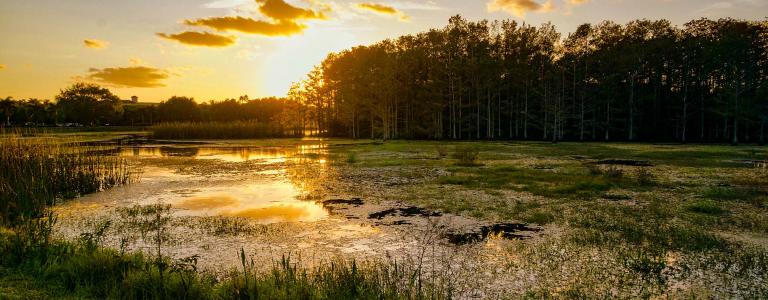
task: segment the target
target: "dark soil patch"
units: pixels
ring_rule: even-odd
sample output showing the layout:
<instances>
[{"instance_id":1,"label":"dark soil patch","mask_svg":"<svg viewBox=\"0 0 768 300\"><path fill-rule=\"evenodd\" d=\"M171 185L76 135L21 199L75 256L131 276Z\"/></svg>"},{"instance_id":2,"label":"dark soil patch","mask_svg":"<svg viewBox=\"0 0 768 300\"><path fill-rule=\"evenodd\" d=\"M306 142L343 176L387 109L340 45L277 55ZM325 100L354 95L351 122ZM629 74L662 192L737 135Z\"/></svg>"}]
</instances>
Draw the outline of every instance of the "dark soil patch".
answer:
<instances>
[{"instance_id":1,"label":"dark soil patch","mask_svg":"<svg viewBox=\"0 0 768 300\"><path fill-rule=\"evenodd\" d=\"M474 243L486 240L491 235L498 235L504 238L514 240L520 240L530 238L530 236L521 234L521 232L541 232L540 228L531 227L526 224L518 223L500 223L491 225L483 226L471 232L455 233L447 233L445 236L449 243L456 245L462 245Z\"/></svg>"},{"instance_id":2,"label":"dark soil patch","mask_svg":"<svg viewBox=\"0 0 768 300\"><path fill-rule=\"evenodd\" d=\"M426 210L428 209L412 206L411 207L399 208L393 208L378 212L372 213L369 215L369 219L377 219L381 220L385 217L390 216L413 217L413 216L428 217L435 217L442 216L442 213Z\"/></svg>"},{"instance_id":3,"label":"dark soil patch","mask_svg":"<svg viewBox=\"0 0 768 300\"><path fill-rule=\"evenodd\" d=\"M350 199L334 199L326 200L321 203L324 205L338 205L340 204L353 206L357 207L362 205L365 203L359 198L354 198Z\"/></svg>"},{"instance_id":4,"label":"dark soil patch","mask_svg":"<svg viewBox=\"0 0 768 300\"><path fill-rule=\"evenodd\" d=\"M644 160L619 159L607 159L603 160L600 160L596 162L596 164L607 165L614 165L635 166L653 166L653 165L650 161Z\"/></svg>"}]
</instances>

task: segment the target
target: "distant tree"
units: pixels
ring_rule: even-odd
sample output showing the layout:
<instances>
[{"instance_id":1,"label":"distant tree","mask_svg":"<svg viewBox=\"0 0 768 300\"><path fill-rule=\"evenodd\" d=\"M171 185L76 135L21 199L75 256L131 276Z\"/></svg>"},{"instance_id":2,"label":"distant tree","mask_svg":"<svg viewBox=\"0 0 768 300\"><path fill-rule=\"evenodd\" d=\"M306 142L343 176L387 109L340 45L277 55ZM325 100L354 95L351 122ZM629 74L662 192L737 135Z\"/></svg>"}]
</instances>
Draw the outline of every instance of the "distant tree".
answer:
<instances>
[{"instance_id":1,"label":"distant tree","mask_svg":"<svg viewBox=\"0 0 768 300\"><path fill-rule=\"evenodd\" d=\"M57 106L64 120L68 122L73 122L88 125L106 124L118 120L122 114L122 106L119 98L113 94L107 89L94 84L82 83L77 83L62 91L56 96Z\"/></svg>"},{"instance_id":2,"label":"distant tree","mask_svg":"<svg viewBox=\"0 0 768 300\"><path fill-rule=\"evenodd\" d=\"M166 122L187 121L199 121L201 116L200 108L193 98L185 97L173 96L166 101L159 104L157 108L158 118L162 121Z\"/></svg>"}]
</instances>

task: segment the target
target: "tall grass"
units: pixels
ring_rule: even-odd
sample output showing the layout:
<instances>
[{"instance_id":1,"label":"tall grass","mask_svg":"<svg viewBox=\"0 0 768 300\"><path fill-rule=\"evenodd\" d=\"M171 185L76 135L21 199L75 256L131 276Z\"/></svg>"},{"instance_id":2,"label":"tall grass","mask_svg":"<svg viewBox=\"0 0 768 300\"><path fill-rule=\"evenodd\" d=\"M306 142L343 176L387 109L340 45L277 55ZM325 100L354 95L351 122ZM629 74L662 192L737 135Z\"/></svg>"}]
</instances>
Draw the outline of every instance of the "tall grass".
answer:
<instances>
[{"instance_id":1,"label":"tall grass","mask_svg":"<svg viewBox=\"0 0 768 300\"><path fill-rule=\"evenodd\" d=\"M243 139L266 138L292 137L293 135L280 126L253 121L236 121L234 122L181 122L163 123L154 125L149 128L154 138L163 139Z\"/></svg>"},{"instance_id":2,"label":"tall grass","mask_svg":"<svg viewBox=\"0 0 768 300\"><path fill-rule=\"evenodd\" d=\"M31 137L26 133L0 133L0 222L7 224L12 223L24 216L37 217L42 215L46 207L63 200L106 189L113 186L127 184L135 178L126 161L119 157L99 155L93 155L95 149L61 141L53 138Z\"/></svg>"}]
</instances>

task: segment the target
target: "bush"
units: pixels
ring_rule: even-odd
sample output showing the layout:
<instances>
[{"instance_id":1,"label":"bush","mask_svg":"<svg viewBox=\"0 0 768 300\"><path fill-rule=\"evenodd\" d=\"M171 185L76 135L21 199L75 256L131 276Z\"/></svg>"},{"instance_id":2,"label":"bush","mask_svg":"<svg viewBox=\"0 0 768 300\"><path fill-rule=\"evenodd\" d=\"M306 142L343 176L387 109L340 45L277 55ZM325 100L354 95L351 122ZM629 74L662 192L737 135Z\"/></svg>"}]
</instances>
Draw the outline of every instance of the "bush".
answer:
<instances>
[{"instance_id":1,"label":"bush","mask_svg":"<svg viewBox=\"0 0 768 300\"><path fill-rule=\"evenodd\" d=\"M623 177L624 173L622 169L615 166L610 166L604 170L603 175L605 177L611 179L619 179Z\"/></svg>"},{"instance_id":2,"label":"bush","mask_svg":"<svg viewBox=\"0 0 768 300\"><path fill-rule=\"evenodd\" d=\"M348 152L347 155L345 162L349 164L353 164L357 162L358 161L357 157L357 153L355 152Z\"/></svg>"},{"instance_id":3,"label":"bush","mask_svg":"<svg viewBox=\"0 0 768 300\"><path fill-rule=\"evenodd\" d=\"M456 165L463 166L477 166L481 165L476 162L479 155L479 151L473 147L469 146L456 147L456 148L453 154L453 158L458 160Z\"/></svg>"},{"instance_id":4,"label":"bush","mask_svg":"<svg viewBox=\"0 0 768 300\"><path fill-rule=\"evenodd\" d=\"M448 149L446 146L442 145L438 145L435 147L438 155L441 158L447 157L448 153Z\"/></svg>"},{"instance_id":5,"label":"bush","mask_svg":"<svg viewBox=\"0 0 768 300\"><path fill-rule=\"evenodd\" d=\"M653 174L649 169L650 168L642 167L638 169L637 169L635 173L637 181L640 185L651 185L653 184L655 180L655 176Z\"/></svg>"}]
</instances>

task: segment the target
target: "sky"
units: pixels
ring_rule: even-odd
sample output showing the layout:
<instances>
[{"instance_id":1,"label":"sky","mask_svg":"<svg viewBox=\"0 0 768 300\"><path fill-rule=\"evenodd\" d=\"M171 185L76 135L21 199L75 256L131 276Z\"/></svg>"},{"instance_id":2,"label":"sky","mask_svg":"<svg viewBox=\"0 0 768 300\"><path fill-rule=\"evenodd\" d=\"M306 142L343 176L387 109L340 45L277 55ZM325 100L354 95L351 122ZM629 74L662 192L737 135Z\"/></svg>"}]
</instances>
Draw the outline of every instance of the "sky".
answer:
<instances>
[{"instance_id":1,"label":"sky","mask_svg":"<svg viewBox=\"0 0 768 300\"><path fill-rule=\"evenodd\" d=\"M285 95L292 83L300 80L330 53L357 46L446 26L449 17L459 14L470 20L492 20L511 19L535 25L551 21L564 35L583 23L596 23L607 19L622 23L635 19L668 19L678 26L692 19L729 17L763 21L768 11L768 0L434 0L430 1L400 0L140 0L122 1L100 0L0 0L0 97L53 99L60 90L76 82L91 82L106 86L124 100L137 95L142 102L160 102L174 95L194 97L198 101L219 100L247 95L251 98Z\"/></svg>"}]
</instances>

